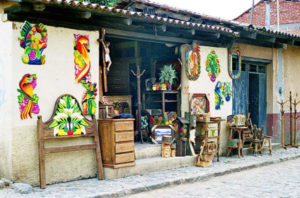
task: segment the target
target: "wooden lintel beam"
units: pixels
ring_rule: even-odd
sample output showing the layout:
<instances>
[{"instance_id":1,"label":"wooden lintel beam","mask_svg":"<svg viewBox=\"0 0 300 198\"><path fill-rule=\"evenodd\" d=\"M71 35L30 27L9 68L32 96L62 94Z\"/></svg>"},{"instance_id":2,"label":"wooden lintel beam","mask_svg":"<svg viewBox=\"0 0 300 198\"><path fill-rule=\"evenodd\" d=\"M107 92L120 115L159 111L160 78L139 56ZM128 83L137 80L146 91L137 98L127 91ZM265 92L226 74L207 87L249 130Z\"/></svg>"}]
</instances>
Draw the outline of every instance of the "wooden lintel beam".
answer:
<instances>
[{"instance_id":1,"label":"wooden lintel beam","mask_svg":"<svg viewBox=\"0 0 300 198\"><path fill-rule=\"evenodd\" d=\"M189 43L193 40L183 38L175 37L164 36L148 34L146 33L133 32L121 30L115 29L106 28L107 35L113 35L122 36L130 38L135 38L152 40L156 40L165 42L176 43Z\"/></svg>"},{"instance_id":2,"label":"wooden lintel beam","mask_svg":"<svg viewBox=\"0 0 300 198\"><path fill-rule=\"evenodd\" d=\"M257 32L240 32L240 37L243 38L244 37L245 38L252 39L256 39L257 37Z\"/></svg>"},{"instance_id":3,"label":"wooden lintel beam","mask_svg":"<svg viewBox=\"0 0 300 198\"><path fill-rule=\"evenodd\" d=\"M30 5L26 5L16 4L14 5L13 5L4 9L4 13L9 14L13 14L21 12L30 12L32 10Z\"/></svg>"}]
</instances>

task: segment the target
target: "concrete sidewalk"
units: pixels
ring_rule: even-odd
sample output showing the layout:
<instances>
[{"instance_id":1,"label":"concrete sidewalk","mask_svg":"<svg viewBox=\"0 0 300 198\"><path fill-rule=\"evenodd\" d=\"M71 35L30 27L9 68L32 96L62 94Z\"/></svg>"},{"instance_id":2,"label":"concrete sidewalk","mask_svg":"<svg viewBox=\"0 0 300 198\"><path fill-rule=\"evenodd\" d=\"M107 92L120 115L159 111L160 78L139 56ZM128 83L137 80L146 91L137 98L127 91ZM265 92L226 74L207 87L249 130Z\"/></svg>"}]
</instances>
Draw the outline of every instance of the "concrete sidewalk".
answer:
<instances>
[{"instance_id":1,"label":"concrete sidewalk","mask_svg":"<svg viewBox=\"0 0 300 198\"><path fill-rule=\"evenodd\" d=\"M298 158L300 158L300 149L292 148L287 150L281 149L273 150L273 156L266 154L262 156L245 155L245 158L238 159L237 156L228 157L221 157L219 162L214 161L212 166L207 168L195 167L196 166L163 171L117 179L107 180L88 179L58 184L48 185L46 190L42 190L35 186L30 194L18 194L12 189L0 190L0 197L35 197L68 197L72 198L79 197L119 197L139 192L152 190L172 185L205 180L221 175L267 165Z\"/></svg>"}]
</instances>

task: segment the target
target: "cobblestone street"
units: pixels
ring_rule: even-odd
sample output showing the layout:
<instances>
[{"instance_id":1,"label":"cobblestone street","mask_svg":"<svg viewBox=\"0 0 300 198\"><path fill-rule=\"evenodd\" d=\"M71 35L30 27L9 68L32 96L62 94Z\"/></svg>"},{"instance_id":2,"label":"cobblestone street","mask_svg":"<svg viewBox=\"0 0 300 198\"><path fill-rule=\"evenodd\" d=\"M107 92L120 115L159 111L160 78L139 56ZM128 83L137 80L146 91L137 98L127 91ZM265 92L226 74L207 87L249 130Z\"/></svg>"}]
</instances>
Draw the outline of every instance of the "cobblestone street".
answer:
<instances>
[{"instance_id":1,"label":"cobblestone street","mask_svg":"<svg viewBox=\"0 0 300 198\"><path fill-rule=\"evenodd\" d=\"M144 192L144 193L131 196L133 197L174 197L178 198L187 197L276 197L300 197L300 149L292 148L290 149L280 149L274 150L272 156L266 154L256 157L251 154L239 159L236 155L229 157L221 157L219 162L214 161L211 167L204 168L194 166L162 171L116 179L98 180L96 178L79 180L70 182L47 185L47 188L43 190L36 186L29 192L21 194L15 189L11 188L0 190L0 198L38 198L42 197L53 198L70 198L119 197Z\"/></svg>"},{"instance_id":2,"label":"cobblestone street","mask_svg":"<svg viewBox=\"0 0 300 198\"><path fill-rule=\"evenodd\" d=\"M206 181L176 186L172 186L167 188L136 194L126 198L146 198L150 197L163 198L173 198L216 197L240 197L238 198L246 197L273 197L300 197L300 159L294 160L258 168L234 173L210 179Z\"/></svg>"}]
</instances>

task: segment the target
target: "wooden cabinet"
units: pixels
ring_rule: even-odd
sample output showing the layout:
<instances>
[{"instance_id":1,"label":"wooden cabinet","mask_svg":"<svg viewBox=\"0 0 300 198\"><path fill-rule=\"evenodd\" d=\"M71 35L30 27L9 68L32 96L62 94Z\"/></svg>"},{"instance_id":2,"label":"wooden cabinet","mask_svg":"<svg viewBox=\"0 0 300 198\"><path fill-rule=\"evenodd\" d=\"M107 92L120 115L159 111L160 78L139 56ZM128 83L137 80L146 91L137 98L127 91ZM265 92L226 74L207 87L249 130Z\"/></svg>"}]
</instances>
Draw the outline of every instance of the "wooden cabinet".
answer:
<instances>
[{"instance_id":1,"label":"wooden cabinet","mask_svg":"<svg viewBox=\"0 0 300 198\"><path fill-rule=\"evenodd\" d=\"M99 131L101 146L102 158L104 167L115 168L119 168L131 166L135 166L135 161L134 138L134 119L98 119Z\"/></svg>"}]
</instances>

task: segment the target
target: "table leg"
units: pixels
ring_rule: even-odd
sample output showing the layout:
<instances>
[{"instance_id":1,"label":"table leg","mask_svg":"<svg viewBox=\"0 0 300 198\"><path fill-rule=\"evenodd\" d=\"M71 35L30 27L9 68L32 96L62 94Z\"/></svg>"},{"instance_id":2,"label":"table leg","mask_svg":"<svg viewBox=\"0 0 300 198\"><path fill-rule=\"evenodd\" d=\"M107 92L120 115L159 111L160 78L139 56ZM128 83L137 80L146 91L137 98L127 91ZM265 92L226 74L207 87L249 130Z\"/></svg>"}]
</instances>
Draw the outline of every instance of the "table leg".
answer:
<instances>
[{"instance_id":1,"label":"table leg","mask_svg":"<svg viewBox=\"0 0 300 198\"><path fill-rule=\"evenodd\" d=\"M218 129L217 144L217 161L219 162L220 148L220 120L218 123Z\"/></svg>"},{"instance_id":2,"label":"table leg","mask_svg":"<svg viewBox=\"0 0 300 198\"><path fill-rule=\"evenodd\" d=\"M239 143L238 148L238 157L240 158L241 147L242 145L241 135L241 131L239 129L238 132L238 139Z\"/></svg>"}]
</instances>

